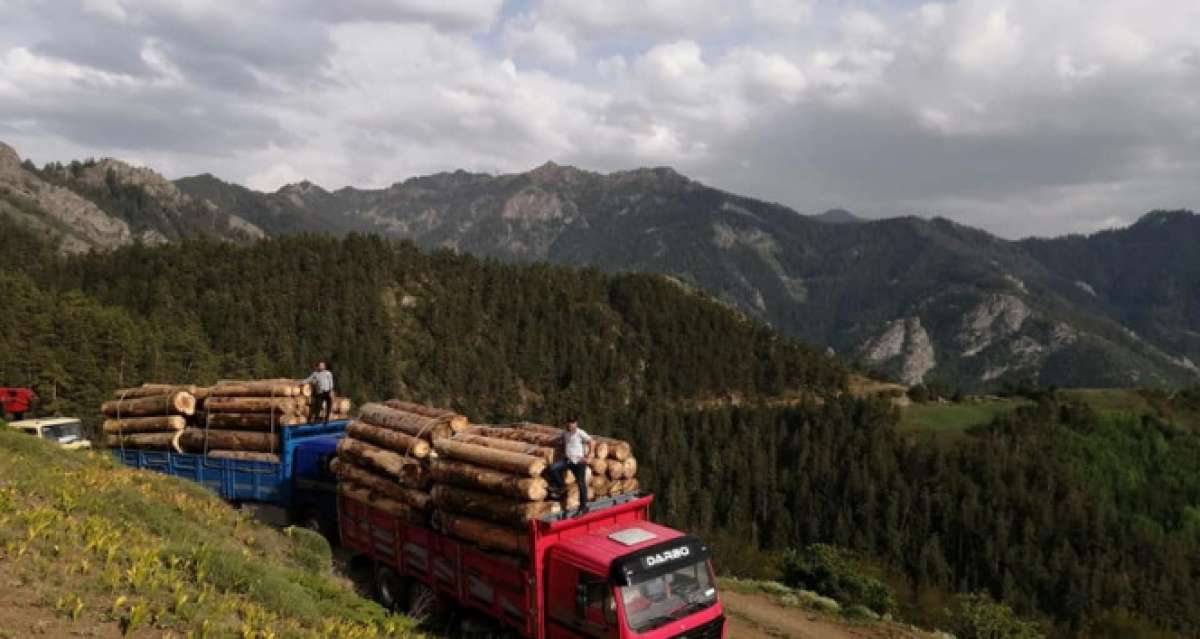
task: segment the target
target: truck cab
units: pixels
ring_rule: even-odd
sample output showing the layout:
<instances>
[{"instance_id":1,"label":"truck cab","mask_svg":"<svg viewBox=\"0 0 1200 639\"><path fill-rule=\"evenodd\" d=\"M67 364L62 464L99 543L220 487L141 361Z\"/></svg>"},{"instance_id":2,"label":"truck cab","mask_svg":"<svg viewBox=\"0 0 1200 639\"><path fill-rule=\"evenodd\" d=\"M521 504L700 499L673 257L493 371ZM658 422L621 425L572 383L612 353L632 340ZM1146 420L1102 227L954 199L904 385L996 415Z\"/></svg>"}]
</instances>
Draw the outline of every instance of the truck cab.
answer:
<instances>
[{"instance_id":1,"label":"truck cab","mask_svg":"<svg viewBox=\"0 0 1200 639\"><path fill-rule=\"evenodd\" d=\"M646 520L602 526L562 540L550 547L546 557L545 629L548 639L588 637L662 639L680 637L691 639L722 639L724 622L708 547L697 538Z\"/></svg>"},{"instance_id":2,"label":"truck cab","mask_svg":"<svg viewBox=\"0 0 1200 639\"><path fill-rule=\"evenodd\" d=\"M63 448L69 450L88 449L92 447L91 442L83 437L83 429L81 421L76 418L40 418L15 421L10 423L10 427L15 428L27 434L54 442Z\"/></svg>"}]
</instances>

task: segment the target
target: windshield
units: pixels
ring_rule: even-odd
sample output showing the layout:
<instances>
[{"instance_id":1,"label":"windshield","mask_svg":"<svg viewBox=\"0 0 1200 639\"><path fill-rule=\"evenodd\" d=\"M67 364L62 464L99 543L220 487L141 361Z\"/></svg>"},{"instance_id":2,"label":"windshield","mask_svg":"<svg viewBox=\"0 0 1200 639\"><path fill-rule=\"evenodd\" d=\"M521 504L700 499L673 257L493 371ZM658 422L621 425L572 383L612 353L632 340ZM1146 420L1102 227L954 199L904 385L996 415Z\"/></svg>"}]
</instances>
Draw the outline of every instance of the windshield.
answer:
<instances>
[{"instance_id":1,"label":"windshield","mask_svg":"<svg viewBox=\"0 0 1200 639\"><path fill-rule=\"evenodd\" d=\"M714 605L716 598L716 591L707 561L699 561L676 569L668 573L637 584L619 588L629 629L637 633L648 631Z\"/></svg>"},{"instance_id":2,"label":"windshield","mask_svg":"<svg viewBox=\"0 0 1200 639\"><path fill-rule=\"evenodd\" d=\"M77 422L68 423L42 427L42 437L45 439L54 440L63 443L67 443L74 440L81 439L81 424Z\"/></svg>"}]
</instances>

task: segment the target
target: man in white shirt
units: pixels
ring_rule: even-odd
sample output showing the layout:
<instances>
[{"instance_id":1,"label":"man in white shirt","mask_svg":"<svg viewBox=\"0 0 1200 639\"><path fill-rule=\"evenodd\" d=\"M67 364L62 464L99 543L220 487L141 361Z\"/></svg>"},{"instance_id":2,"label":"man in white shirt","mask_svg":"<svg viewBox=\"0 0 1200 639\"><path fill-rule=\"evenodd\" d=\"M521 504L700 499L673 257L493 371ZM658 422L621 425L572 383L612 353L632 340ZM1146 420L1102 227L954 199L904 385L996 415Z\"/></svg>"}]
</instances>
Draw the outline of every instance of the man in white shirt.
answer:
<instances>
[{"instance_id":1,"label":"man in white shirt","mask_svg":"<svg viewBox=\"0 0 1200 639\"><path fill-rule=\"evenodd\" d=\"M316 366L316 370L300 383L313 384L313 392L309 418L310 423L315 423L318 417L323 417L323 422L328 423L332 405L332 395L334 384L332 373L326 369L325 361L319 361Z\"/></svg>"},{"instance_id":2,"label":"man in white shirt","mask_svg":"<svg viewBox=\"0 0 1200 639\"><path fill-rule=\"evenodd\" d=\"M588 466L586 461L591 452L593 440L587 433L578 427L578 419L572 418L566 423L562 441L563 457L552 464L549 469L548 475L552 491L558 494L565 504L566 497L564 479L565 470L569 470L574 474L580 494L580 512L587 512L588 490L586 473Z\"/></svg>"}]
</instances>

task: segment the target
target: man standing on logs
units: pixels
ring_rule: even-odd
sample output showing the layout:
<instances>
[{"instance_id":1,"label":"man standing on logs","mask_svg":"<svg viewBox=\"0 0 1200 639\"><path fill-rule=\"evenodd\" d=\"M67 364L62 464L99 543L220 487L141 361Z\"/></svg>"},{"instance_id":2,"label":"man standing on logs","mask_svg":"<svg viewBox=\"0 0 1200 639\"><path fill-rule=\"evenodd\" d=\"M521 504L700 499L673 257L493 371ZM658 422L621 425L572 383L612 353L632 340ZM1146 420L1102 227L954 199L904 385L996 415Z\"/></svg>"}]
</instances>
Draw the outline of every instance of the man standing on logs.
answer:
<instances>
[{"instance_id":1,"label":"man standing on logs","mask_svg":"<svg viewBox=\"0 0 1200 639\"><path fill-rule=\"evenodd\" d=\"M332 394L334 386L332 373L326 369L325 361L319 361L316 366L316 370L301 382L313 384L313 392L309 418L310 423L315 423L322 414L324 423L328 423L329 418L332 407Z\"/></svg>"},{"instance_id":2,"label":"man standing on logs","mask_svg":"<svg viewBox=\"0 0 1200 639\"><path fill-rule=\"evenodd\" d=\"M586 472L588 467L586 460L592 448L593 440L587 433L578 427L578 419L572 418L566 422L562 440L563 457L550 465L548 475L552 490L565 504L566 498L564 476L566 470L570 470L574 475L580 494L580 514L587 512L588 492Z\"/></svg>"}]
</instances>

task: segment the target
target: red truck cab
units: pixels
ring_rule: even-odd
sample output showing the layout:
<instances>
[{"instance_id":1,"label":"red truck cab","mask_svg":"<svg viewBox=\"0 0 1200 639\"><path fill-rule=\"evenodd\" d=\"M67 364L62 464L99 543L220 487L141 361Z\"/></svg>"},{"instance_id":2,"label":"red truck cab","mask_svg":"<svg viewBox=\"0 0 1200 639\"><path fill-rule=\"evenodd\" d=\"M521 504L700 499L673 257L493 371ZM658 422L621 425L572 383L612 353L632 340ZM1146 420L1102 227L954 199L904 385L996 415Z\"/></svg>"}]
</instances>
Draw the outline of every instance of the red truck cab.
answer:
<instances>
[{"instance_id":1,"label":"red truck cab","mask_svg":"<svg viewBox=\"0 0 1200 639\"><path fill-rule=\"evenodd\" d=\"M31 410L32 405L38 398L35 392L29 388L22 388L0 387L0 420L10 416L17 420L23 419L25 413Z\"/></svg>"},{"instance_id":2,"label":"red truck cab","mask_svg":"<svg viewBox=\"0 0 1200 639\"><path fill-rule=\"evenodd\" d=\"M376 575L385 590L410 592L423 588L431 590L439 605L469 611L518 636L539 639L593 638L598 639L723 639L727 633L708 548L700 539L648 521L648 513L653 497L630 495L594 502L586 515L562 519L556 516L530 521L528 555L520 560L499 555L340 495L338 507L342 545L371 558L377 564Z\"/></svg>"}]
</instances>

